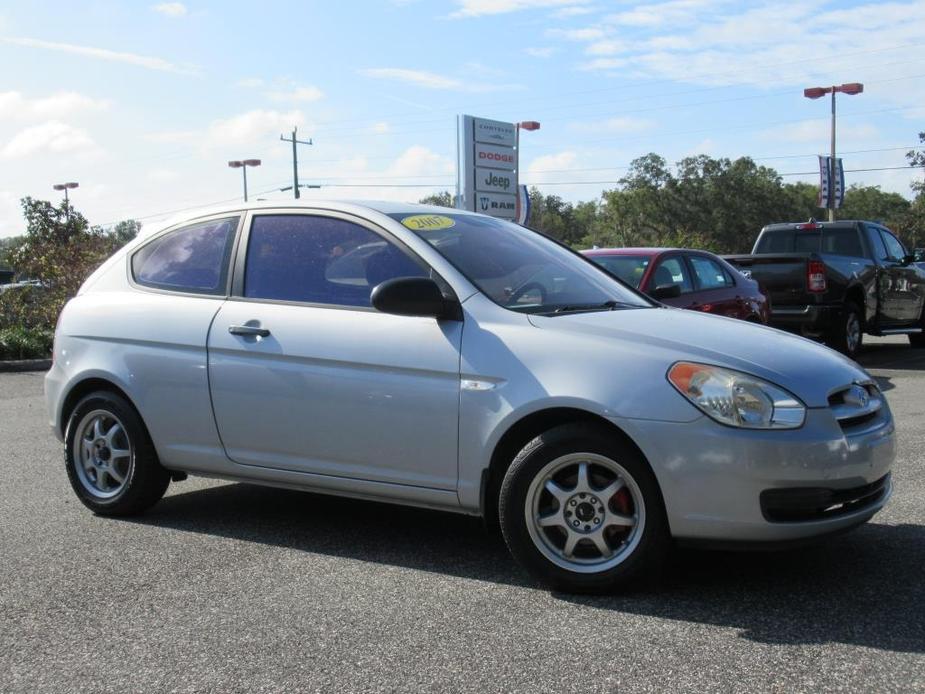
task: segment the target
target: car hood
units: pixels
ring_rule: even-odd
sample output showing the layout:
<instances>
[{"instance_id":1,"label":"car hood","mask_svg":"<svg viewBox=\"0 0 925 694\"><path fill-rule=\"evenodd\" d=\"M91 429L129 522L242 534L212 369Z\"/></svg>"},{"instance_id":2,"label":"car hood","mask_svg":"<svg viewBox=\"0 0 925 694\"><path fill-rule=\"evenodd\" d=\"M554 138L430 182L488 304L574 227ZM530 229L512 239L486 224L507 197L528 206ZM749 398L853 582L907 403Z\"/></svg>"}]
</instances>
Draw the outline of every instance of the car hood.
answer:
<instances>
[{"instance_id":1,"label":"car hood","mask_svg":"<svg viewBox=\"0 0 925 694\"><path fill-rule=\"evenodd\" d=\"M809 407L826 407L828 395L836 388L871 378L858 364L831 349L810 340L754 323L681 309L631 309L570 314L551 317L530 315L531 324L541 329L567 332L576 340L583 336L631 346L630 352L642 350L649 356L663 362L666 370L676 361L691 361L721 366L748 373L781 386L800 398Z\"/></svg>"}]
</instances>

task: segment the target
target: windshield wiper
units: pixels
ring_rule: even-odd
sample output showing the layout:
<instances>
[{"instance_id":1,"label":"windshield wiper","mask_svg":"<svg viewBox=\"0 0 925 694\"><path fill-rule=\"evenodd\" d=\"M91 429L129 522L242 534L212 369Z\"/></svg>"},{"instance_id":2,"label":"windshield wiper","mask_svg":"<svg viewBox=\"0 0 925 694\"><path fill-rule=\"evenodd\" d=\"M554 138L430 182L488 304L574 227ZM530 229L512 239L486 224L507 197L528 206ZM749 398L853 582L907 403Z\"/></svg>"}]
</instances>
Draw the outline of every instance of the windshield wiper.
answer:
<instances>
[{"instance_id":1,"label":"windshield wiper","mask_svg":"<svg viewBox=\"0 0 925 694\"><path fill-rule=\"evenodd\" d=\"M597 311L610 311L622 308L640 308L640 306L614 300L609 300L601 303L565 305L556 308L546 313L546 315L558 315L566 313L586 312Z\"/></svg>"}]
</instances>

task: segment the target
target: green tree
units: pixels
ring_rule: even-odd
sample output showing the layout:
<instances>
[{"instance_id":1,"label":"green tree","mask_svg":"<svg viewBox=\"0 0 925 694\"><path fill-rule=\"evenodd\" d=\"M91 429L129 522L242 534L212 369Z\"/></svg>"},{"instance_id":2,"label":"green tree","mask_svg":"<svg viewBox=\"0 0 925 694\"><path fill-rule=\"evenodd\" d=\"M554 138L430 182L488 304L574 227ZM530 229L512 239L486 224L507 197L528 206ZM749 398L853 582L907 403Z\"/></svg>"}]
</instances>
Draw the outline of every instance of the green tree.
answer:
<instances>
[{"instance_id":1,"label":"green tree","mask_svg":"<svg viewBox=\"0 0 925 694\"><path fill-rule=\"evenodd\" d=\"M120 247L124 245L135 238L140 231L142 226L141 222L133 219L129 219L116 223L109 232L109 236L112 238L114 244Z\"/></svg>"},{"instance_id":2,"label":"green tree","mask_svg":"<svg viewBox=\"0 0 925 694\"><path fill-rule=\"evenodd\" d=\"M455 197L448 191L442 191L442 192L431 194L420 199L419 203L422 204L433 205L451 208L455 207L453 198Z\"/></svg>"},{"instance_id":3,"label":"green tree","mask_svg":"<svg viewBox=\"0 0 925 694\"><path fill-rule=\"evenodd\" d=\"M33 329L43 331L53 330L58 314L66 301L75 295L80 286L91 273L98 266L121 245L120 239L97 228L91 228L86 219L68 203L63 202L58 206L46 201L26 197L21 201L27 231L8 251L7 260L21 278L39 279L41 286L0 293L0 329Z\"/></svg>"}]
</instances>

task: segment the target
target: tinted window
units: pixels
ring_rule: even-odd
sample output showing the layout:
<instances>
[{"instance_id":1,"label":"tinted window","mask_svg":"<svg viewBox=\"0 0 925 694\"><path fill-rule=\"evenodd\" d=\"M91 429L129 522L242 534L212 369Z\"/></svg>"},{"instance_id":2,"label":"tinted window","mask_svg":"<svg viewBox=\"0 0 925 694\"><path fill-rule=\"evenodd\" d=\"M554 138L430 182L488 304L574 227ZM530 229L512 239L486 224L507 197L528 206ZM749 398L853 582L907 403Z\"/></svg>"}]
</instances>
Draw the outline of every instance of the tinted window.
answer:
<instances>
[{"instance_id":1,"label":"tinted window","mask_svg":"<svg viewBox=\"0 0 925 694\"><path fill-rule=\"evenodd\" d=\"M884 229L880 229L881 234L884 243L886 247L887 253L890 259L896 261L900 261L906 254L905 248L899 240L894 237L891 233Z\"/></svg>"},{"instance_id":2,"label":"tinted window","mask_svg":"<svg viewBox=\"0 0 925 694\"><path fill-rule=\"evenodd\" d=\"M186 292L223 294L225 290L229 255L239 218L229 218L191 225L168 233L155 239L136 252L132 259L132 270L135 281L144 285Z\"/></svg>"},{"instance_id":3,"label":"tinted window","mask_svg":"<svg viewBox=\"0 0 925 694\"><path fill-rule=\"evenodd\" d=\"M479 215L444 213L437 215L421 215L410 212L390 215L426 241L484 294L499 305L524 313L562 313L581 310L603 310L610 301L642 308L653 305L614 279L594 264L539 233L503 220ZM424 216L435 223L424 229L413 221Z\"/></svg>"},{"instance_id":4,"label":"tinted window","mask_svg":"<svg viewBox=\"0 0 925 694\"><path fill-rule=\"evenodd\" d=\"M822 252L845 256L858 257L864 257L865 255L859 234L855 228L828 228L823 230L822 245Z\"/></svg>"},{"instance_id":5,"label":"tinted window","mask_svg":"<svg viewBox=\"0 0 925 694\"><path fill-rule=\"evenodd\" d=\"M873 249L874 257L879 260L886 260L888 257L885 245L876 227L868 226L867 229L868 237Z\"/></svg>"},{"instance_id":6,"label":"tinted window","mask_svg":"<svg viewBox=\"0 0 925 694\"><path fill-rule=\"evenodd\" d=\"M782 229L782 230L765 231L761 236L755 252L760 254L779 253L785 253L792 252L794 232L793 230Z\"/></svg>"},{"instance_id":7,"label":"tinted window","mask_svg":"<svg viewBox=\"0 0 925 694\"><path fill-rule=\"evenodd\" d=\"M650 290L663 286L677 284L681 286L682 293L686 293L693 290L693 284L689 275L687 268L680 257L674 256L661 260L655 268L652 278L649 282Z\"/></svg>"},{"instance_id":8,"label":"tinted window","mask_svg":"<svg viewBox=\"0 0 925 694\"><path fill-rule=\"evenodd\" d=\"M704 290L721 288L733 286L734 283L730 275L714 260L703 256L691 255L689 258L699 288Z\"/></svg>"},{"instance_id":9,"label":"tinted window","mask_svg":"<svg viewBox=\"0 0 925 694\"><path fill-rule=\"evenodd\" d=\"M818 252L820 249L820 233L817 231L799 231L794 234L793 252Z\"/></svg>"},{"instance_id":10,"label":"tinted window","mask_svg":"<svg viewBox=\"0 0 925 694\"><path fill-rule=\"evenodd\" d=\"M637 256L615 255L605 256L587 256L593 261L631 286L638 288L650 260L649 256Z\"/></svg>"},{"instance_id":11,"label":"tinted window","mask_svg":"<svg viewBox=\"0 0 925 694\"><path fill-rule=\"evenodd\" d=\"M254 298L364 307L369 307L371 290L381 282L398 277L423 277L429 273L396 246L368 229L345 220L309 215L259 215L254 218L249 236L243 295Z\"/></svg>"}]
</instances>

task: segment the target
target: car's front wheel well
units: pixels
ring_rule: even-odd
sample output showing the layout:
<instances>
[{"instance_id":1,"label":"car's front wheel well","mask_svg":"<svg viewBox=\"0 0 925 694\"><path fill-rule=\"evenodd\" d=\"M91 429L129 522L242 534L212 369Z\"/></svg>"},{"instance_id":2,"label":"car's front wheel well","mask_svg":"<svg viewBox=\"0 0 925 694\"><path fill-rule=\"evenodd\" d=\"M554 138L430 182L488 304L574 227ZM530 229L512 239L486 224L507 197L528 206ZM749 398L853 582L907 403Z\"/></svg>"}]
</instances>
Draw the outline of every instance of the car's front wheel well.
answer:
<instances>
[{"instance_id":1,"label":"car's front wheel well","mask_svg":"<svg viewBox=\"0 0 925 694\"><path fill-rule=\"evenodd\" d=\"M528 443L541 434L560 425L576 423L588 423L600 427L639 451L640 457L645 461L645 456L632 439L620 428L605 418L585 410L574 408L551 408L531 413L510 426L497 443L493 451L489 466L483 475L481 494L481 514L489 525L497 524L498 496L506 471L515 457Z\"/></svg>"}]
</instances>

